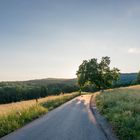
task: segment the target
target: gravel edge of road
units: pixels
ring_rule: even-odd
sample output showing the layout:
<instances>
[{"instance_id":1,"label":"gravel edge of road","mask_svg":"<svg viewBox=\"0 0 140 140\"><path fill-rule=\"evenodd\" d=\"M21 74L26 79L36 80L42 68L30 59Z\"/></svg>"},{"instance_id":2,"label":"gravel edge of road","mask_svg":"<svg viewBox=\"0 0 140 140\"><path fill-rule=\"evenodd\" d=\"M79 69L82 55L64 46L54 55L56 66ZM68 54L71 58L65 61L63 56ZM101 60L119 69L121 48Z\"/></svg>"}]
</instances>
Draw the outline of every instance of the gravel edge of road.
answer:
<instances>
[{"instance_id":1,"label":"gravel edge of road","mask_svg":"<svg viewBox=\"0 0 140 140\"><path fill-rule=\"evenodd\" d=\"M107 140L118 140L117 136L115 135L113 131L111 126L106 119L106 118L101 115L100 115L99 111L98 111L96 106L95 101L93 103L93 98L95 98L95 94L93 94L92 96L91 94L90 103L90 109L93 114L94 115L97 122L100 128L104 134L106 136Z\"/></svg>"}]
</instances>

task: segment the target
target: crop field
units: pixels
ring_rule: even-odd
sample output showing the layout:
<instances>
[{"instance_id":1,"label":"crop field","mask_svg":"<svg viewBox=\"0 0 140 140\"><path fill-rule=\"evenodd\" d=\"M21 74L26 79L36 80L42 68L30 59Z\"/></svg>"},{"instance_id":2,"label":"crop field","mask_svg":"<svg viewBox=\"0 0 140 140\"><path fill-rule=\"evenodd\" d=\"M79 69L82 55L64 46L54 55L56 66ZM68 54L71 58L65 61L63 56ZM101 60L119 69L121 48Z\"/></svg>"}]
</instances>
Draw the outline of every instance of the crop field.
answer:
<instances>
[{"instance_id":1,"label":"crop field","mask_svg":"<svg viewBox=\"0 0 140 140\"><path fill-rule=\"evenodd\" d=\"M0 105L0 137L1 137L23 126L29 122L30 122L35 119L51 110L68 101L79 95L79 93L74 92L76 93L67 94L56 96L51 96L44 98L38 99L38 102L35 101L37 100L21 101L23 102L12 103L8 104Z\"/></svg>"},{"instance_id":2,"label":"crop field","mask_svg":"<svg viewBox=\"0 0 140 140\"><path fill-rule=\"evenodd\" d=\"M114 89L105 91L101 93L97 93L96 98L96 104L98 109L109 121L113 127L113 128L116 133L116 134L120 140L140 140L140 86L130 86L132 87Z\"/></svg>"}]
</instances>

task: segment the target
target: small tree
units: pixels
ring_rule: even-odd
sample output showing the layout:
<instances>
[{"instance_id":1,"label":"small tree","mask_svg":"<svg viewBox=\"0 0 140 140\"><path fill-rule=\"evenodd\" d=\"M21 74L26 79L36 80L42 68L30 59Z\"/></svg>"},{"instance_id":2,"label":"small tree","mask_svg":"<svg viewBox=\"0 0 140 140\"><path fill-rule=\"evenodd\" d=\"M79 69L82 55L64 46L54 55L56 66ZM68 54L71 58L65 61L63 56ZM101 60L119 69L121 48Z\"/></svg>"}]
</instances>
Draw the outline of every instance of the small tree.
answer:
<instances>
[{"instance_id":1,"label":"small tree","mask_svg":"<svg viewBox=\"0 0 140 140\"><path fill-rule=\"evenodd\" d=\"M137 77L137 83L140 84L140 72L139 70Z\"/></svg>"},{"instance_id":2,"label":"small tree","mask_svg":"<svg viewBox=\"0 0 140 140\"><path fill-rule=\"evenodd\" d=\"M106 56L107 57L102 57L102 60L98 63L97 59L94 58L90 60L89 61L85 60L83 62L79 67L79 69L76 74L77 74L78 82L80 86L81 87L82 87L87 84L93 85L100 90L103 89L110 87L113 83L113 82L118 80L119 78L119 69L116 68L110 69L109 64L110 66L110 58Z\"/></svg>"}]
</instances>

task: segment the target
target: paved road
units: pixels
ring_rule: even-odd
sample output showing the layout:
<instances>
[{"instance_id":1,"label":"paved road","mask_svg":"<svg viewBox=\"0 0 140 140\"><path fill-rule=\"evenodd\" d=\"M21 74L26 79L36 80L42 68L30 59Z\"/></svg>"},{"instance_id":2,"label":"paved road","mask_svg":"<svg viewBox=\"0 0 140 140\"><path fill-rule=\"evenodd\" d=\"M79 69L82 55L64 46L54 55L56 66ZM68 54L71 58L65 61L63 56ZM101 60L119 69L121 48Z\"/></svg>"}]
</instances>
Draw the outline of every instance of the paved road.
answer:
<instances>
[{"instance_id":1,"label":"paved road","mask_svg":"<svg viewBox=\"0 0 140 140\"><path fill-rule=\"evenodd\" d=\"M1 140L106 140L106 138L104 134L100 129L97 124L96 121L89 108L89 105L90 95L86 95L82 97L78 97L67 103L50 112L46 115L36 120L22 128L0 139Z\"/></svg>"}]
</instances>

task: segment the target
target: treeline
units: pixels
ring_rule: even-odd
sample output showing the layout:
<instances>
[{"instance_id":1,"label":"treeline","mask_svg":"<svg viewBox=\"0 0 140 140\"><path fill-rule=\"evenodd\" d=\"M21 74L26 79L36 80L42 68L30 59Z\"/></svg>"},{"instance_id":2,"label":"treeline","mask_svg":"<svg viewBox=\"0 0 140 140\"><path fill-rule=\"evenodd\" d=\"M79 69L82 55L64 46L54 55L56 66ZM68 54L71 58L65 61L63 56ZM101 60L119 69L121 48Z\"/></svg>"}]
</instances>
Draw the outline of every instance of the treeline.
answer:
<instances>
[{"instance_id":1,"label":"treeline","mask_svg":"<svg viewBox=\"0 0 140 140\"><path fill-rule=\"evenodd\" d=\"M122 73L124 74L120 74L120 78L117 82L113 84L112 88L123 87L131 86L135 85L140 84L138 81L138 73Z\"/></svg>"},{"instance_id":2,"label":"treeline","mask_svg":"<svg viewBox=\"0 0 140 140\"><path fill-rule=\"evenodd\" d=\"M0 82L0 104L15 102L19 101L26 100L34 99L48 96L53 95L58 95L62 93L69 93L77 91L80 89L78 85L77 84L77 79L42 79L40 80L35 80L20 82ZM112 88L123 87L133 85L140 84L140 72L138 73L132 73L124 74L120 74L120 79L109 88ZM95 86L91 85L85 85L82 89L83 92L94 92L98 90Z\"/></svg>"},{"instance_id":3,"label":"treeline","mask_svg":"<svg viewBox=\"0 0 140 140\"><path fill-rule=\"evenodd\" d=\"M34 84L34 85L30 83L31 84L19 83L9 82L11 83L2 82L4 83L0 83L0 104L2 104L14 102L26 100L35 99L52 95L58 95L62 93L69 93L80 90L79 89L79 87L75 85L57 84L49 84L45 86L43 85L38 85Z\"/></svg>"},{"instance_id":4,"label":"treeline","mask_svg":"<svg viewBox=\"0 0 140 140\"><path fill-rule=\"evenodd\" d=\"M111 88L115 88L124 87L136 85L140 84L140 72L138 73L126 73L120 74L120 77L118 81L117 82L113 82L115 83L111 86L109 87ZM92 85L84 85L86 86L82 87L82 91L87 92L95 92L99 90L94 86Z\"/></svg>"}]
</instances>

